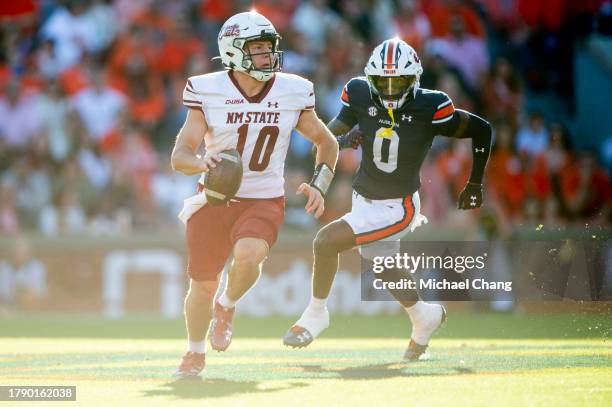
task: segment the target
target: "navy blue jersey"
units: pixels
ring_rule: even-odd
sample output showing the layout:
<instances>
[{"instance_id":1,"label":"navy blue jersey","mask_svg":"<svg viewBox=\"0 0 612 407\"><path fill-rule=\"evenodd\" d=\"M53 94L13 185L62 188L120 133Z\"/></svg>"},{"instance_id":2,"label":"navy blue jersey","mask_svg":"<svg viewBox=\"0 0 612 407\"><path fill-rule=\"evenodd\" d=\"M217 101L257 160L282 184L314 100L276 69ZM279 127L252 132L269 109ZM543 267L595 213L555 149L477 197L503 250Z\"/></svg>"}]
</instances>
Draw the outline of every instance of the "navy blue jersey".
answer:
<instances>
[{"instance_id":1,"label":"navy blue jersey","mask_svg":"<svg viewBox=\"0 0 612 407\"><path fill-rule=\"evenodd\" d=\"M350 127L357 125L363 134L362 151L362 160L352 187L364 197L371 199L383 199L400 198L410 195L419 189L420 185L419 171L436 135L453 135L458 123L454 118L455 109L451 100L445 93L426 89L418 89L414 99L404 104L401 109L393 111L395 123L392 133L385 129L391 128L392 122L389 112L373 99L365 77L358 77L350 80L343 90L341 99L343 106L336 119Z\"/></svg>"}]
</instances>

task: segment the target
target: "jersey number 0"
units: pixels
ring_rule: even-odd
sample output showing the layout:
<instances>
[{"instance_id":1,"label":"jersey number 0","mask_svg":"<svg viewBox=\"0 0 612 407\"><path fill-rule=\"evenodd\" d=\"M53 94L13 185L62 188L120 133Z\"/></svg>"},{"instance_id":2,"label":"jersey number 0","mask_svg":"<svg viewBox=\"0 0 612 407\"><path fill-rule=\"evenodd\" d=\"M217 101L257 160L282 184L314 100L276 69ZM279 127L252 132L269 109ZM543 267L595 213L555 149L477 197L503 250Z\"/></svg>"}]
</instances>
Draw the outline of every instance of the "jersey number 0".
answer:
<instances>
[{"instance_id":1,"label":"jersey number 0","mask_svg":"<svg viewBox=\"0 0 612 407\"><path fill-rule=\"evenodd\" d=\"M399 143L399 137L395 130L391 131L391 137L382 135L389 129L381 128L376 131L373 147L373 157L375 165L381 170L385 172L390 173L396 170L397 166Z\"/></svg>"}]
</instances>

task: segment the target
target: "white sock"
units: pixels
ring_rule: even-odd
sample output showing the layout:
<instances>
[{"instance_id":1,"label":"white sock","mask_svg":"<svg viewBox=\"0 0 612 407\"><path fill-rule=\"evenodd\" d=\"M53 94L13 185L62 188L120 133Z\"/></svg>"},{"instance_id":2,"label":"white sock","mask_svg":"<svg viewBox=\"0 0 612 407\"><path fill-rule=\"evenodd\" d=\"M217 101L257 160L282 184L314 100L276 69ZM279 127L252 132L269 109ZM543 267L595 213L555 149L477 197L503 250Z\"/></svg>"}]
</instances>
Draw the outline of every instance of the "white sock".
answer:
<instances>
[{"instance_id":1,"label":"white sock","mask_svg":"<svg viewBox=\"0 0 612 407\"><path fill-rule=\"evenodd\" d=\"M320 312L324 310L325 310L327 302L327 298L323 299L315 298L317 297L312 296L308 305L307 308L308 309L312 310L314 312Z\"/></svg>"},{"instance_id":2,"label":"white sock","mask_svg":"<svg viewBox=\"0 0 612 407\"><path fill-rule=\"evenodd\" d=\"M419 299L416 303L409 307L405 308L410 318L413 323L422 319L422 316L426 314L429 309L428 304L420 300Z\"/></svg>"},{"instance_id":3,"label":"white sock","mask_svg":"<svg viewBox=\"0 0 612 407\"><path fill-rule=\"evenodd\" d=\"M227 293L224 289L224 291L218 299L219 304L223 306L225 308L234 308L236 304L237 301L235 301L231 300L227 295Z\"/></svg>"},{"instance_id":4,"label":"white sock","mask_svg":"<svg viewBox=\"0 0 612 407\"><path fill-rule=\"evenodd\" d=\"M310 302L300 318L295 324L308 330L311 334L315 338L325 329L329 326L329 313L326 306L327 299L319 299L312 296Z\"/></svg>"},{"instance_id":5,"label":"white sock","mask_svg":"<svg viewBox=\"0 0 612 407\"><path fill-rule=\"evenodd\" d=\"M419 301L410 307L406 308L412 323L412 333L411 337L418 345L427 345L431 336L440 324L442 316L442 311L440 305L427 303L419 300Z\"/></svg>"},{"instance_id":6,"label":"white sock","mask_svg":"<svg viewBox=\"0 0 612 407\"><path fill-rule=\"evenodd\" d=\"M206 353L206 340L201 340L203 341L195 341L197 342L192 341L188 341L188 351L202 354Z\"/></svg>"}]
</instances>

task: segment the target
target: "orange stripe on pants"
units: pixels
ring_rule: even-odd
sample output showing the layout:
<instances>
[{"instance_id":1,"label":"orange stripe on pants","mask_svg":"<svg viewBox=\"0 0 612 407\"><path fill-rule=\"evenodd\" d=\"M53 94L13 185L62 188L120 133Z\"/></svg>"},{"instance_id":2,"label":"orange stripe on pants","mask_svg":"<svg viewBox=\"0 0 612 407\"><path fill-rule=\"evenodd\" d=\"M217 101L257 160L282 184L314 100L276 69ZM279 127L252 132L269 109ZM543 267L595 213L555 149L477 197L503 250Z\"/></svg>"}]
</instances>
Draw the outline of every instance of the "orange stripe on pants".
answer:
<instances>
[{"instance_id":1,"label":"orange stripe on pants","mask_svg":"<svg viewBox=\"0 0 612 407\"><path fill-rule=\"evenodd\" d=\"M367 232L356 237L356 244L360 245L380 240L399 232L408 227L414 216L414 207L412 203L412 196L404 197L403 205L405 212L403 219L399 222L385 228L370 232Z\"/></svg>"}]
</instances>

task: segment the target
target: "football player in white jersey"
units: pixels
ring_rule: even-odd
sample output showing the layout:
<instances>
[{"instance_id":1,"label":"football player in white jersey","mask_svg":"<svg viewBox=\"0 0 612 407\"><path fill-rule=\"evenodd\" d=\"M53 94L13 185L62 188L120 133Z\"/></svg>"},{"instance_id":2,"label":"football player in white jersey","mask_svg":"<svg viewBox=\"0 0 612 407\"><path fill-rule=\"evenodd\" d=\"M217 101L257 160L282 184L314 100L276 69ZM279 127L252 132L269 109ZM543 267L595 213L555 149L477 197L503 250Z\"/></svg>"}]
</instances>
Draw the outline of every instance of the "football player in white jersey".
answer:
<instances>
[{"instance_id":1,"label":"football player in white jersey","mask_svg":"<svg viewBox=\"0 0 612 407\"><path fill-rule=\"evenodd\" d=\"M334 136L319 119L314 110L314 94L312 82L298 76L279 72L282 66L282 53L279 49L279 35L269 20L254 11L234 15L224 23L218 37L220 59L227 70L188 78L182 101L189 109L186 120L177 137L171 160L174 169L188 175L205 173L219 161L218 152L233 148L240 152L244 170L242 182L235 198L221 206L206 205L201 183L200 194L195 197L200 204L184 209L180 216L187 225L188 269L190 285L185 301L185 316L188 335L188 349L174 376L181 378L198 376L205 366L206 329L212 349L224 352L232 340L232 322L236 303L258 279L262 264L275 241L284 217L284 163L293 129L297 130L317 146L316 168L311 182L302 184L297 191L308 198L305 209L317 218L324 212L324 197L331 182L338 154L338 145ZM233 257L226 288L217 301L213 304L221 272L230 253ZM203 140L207 151L204 159L196 154Z\"/></svg>"}]
</instances>

